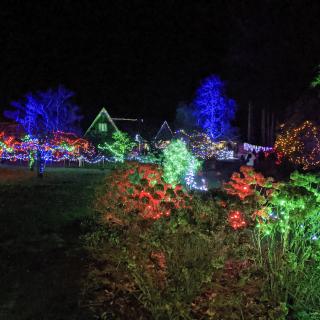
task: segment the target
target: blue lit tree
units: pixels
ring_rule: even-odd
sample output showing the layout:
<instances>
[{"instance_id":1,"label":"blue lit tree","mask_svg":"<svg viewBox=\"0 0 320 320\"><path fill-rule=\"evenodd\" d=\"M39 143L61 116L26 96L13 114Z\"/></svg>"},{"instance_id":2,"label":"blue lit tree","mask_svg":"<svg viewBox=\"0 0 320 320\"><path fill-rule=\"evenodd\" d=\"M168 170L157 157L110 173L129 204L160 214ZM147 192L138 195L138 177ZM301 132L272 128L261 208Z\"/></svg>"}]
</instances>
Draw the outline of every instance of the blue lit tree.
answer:
<instances>
[{"instance_id":1,"label":"blue lit tree","mask_svg":"<svg viewBox=\"0 0 320 320\"><path fill-rule=\"evenodd\" d=\"M230 137L233 133L234 130L231 123L235 116L236 104L234 100L230 99L226 96L224 83L219 76L212 75L203 80L199 89L197 90L194 102L195 108L195 114L199 126L203 128L206 133L214 140Z\"/></svg>"},{"instance_id":2,"label":"blue lit tree","mask_svg":"<svg viewBox=\"0 0 320 320\"><path fill-rule=\"evenodd\" d=\"M27 134L33 137L42 139L46 136L58 131L67 131L78 132L79 124L82 117L78 114L79 110L78 106L72 103L71 99L75 94L62 86L60 86L56 89L50 89L46 91L26 94L23 100L15 101L11 103L15 110L11 111L5 111L5 116L14 120L18 123L22 125Z\"/></svg>"},{"instance_id":3,"label":"blue lit tree","mask_svg":"<svg viewBox=\"0 0 320 320\"><path fill-rule=\"evenodd\" d=\"M14 110L5 111L5 116L19 123L30 137L38 139L39 143L39 150L37 150L39 176L42 176L44 163L42 146L48 141L54 132L58 131L79 132L79 125L81 117L78 113L80 108L72 102L71 99L75 94L62 86L61 86L56 89L50 89L46 91L26 94L23 100L11 102Z\"/></svg>"}]
</instances>

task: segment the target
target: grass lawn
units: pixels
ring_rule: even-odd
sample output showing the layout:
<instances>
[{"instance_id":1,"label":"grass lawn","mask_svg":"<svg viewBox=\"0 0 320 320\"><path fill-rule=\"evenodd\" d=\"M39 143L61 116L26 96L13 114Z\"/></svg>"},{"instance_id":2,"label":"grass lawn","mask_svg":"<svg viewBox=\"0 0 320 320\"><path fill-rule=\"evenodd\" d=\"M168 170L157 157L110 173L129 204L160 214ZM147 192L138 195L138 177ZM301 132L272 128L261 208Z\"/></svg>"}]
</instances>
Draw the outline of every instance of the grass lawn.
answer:
<instances>
[{"instance_id":1,"label":"grass lawn","mask_svg":"<svg viewBox=\"0 0 320 320\"><path fill-rule=\"evenodd\" d=\"M79 243L80 221L93 213L92 205L95 189L107 172L93 169L78 169L48 168L43 179L37 178L35 173L30 172L26 169L0 167L0 314L0 319L12 320L21 319L90 319L88 315L81 313L78 303L78 297L81 292L81 282L85 272L86 260L86 253Z\"/></svg>"}]
</instances>

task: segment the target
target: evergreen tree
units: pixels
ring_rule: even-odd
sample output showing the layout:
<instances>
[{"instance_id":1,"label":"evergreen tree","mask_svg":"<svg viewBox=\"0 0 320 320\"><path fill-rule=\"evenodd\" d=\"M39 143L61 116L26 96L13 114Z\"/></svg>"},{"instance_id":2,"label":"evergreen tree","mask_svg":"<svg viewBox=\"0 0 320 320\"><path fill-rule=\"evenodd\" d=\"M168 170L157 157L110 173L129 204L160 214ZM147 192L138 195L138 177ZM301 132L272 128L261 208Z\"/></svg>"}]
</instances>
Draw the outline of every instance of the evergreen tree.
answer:
<instances>
[{"instance_id":1,"label":"evergreen tree","mask_svg":"<svg viewBox=\"0 0 320 320\"><path fill-rule=\"evenodd\" d=\"M189 170L190 172L190 164L192 161L195 162L194 167L194 171L200 167L200 163L192 154L187 148L186 144L181 140L174 140L164 149L163 172L163 179L168 183L174 186L184 183L185 177Z\"/></svg>"},{"instance_id":2,"label":"evergreen tree","mask_svg":"<svg viewBox=\"0 0 320 320\"><path fill-rule=\"evenodd\" d=\"M211 138L215 140L223 138L227 138L231 136L234 130L232 127L231 122L235 116L236 104L234 100L227 97L225 93L225 87L223 82L219 76L214 75L205 79L198 90L194 101L195 109L195 114L198 123Z\"/></svg>"}]
</instances>

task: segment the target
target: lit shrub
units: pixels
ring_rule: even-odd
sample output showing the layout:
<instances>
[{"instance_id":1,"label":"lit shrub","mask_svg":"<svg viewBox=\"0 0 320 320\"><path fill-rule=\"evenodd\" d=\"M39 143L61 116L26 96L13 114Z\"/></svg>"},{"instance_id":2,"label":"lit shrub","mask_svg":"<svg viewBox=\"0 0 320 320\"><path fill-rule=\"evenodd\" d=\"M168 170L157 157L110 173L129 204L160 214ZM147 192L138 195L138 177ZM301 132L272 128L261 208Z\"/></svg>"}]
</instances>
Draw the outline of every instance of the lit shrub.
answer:
<instances>
[{"instance_id":1,"label":"lit shrub","mask_svg":"<svg viewBox=\"0 0 320 320\"><path fill-rule=\"evenodd\" d=\"M224 189L228 195L234 196L236 197L229 197L227 201L220 201L219 205L227 210L228 210L228 219L230 226L234 229L240 229L249 226L254 226L257 219L259 221L263 218L268 217L268 204L273 192L279 187L279 184L273 182L273 178L266 178L260 173L255 172L253 168L246 166L242 166L240 169L240 173L238 172L233 173L229 182L224 184Z\"/></svg>"},{"instance_id":2,"label":"lit shrub","mask_svg":"<svg viewBox=\"0 0 320 320\"><path fill-rule=\"evenodd\" d=\"M291 180L287 183L282 185L272 196L268 205L269 209L269 216L261 221L257 225L259 241L261 249L263 267L268 273L270 295L289 305L295 311L299 311L304 310L312 313L319 310L320 300L319 285L320 287L320 278L319 274L320 268L320 214L319 210L320 206L320 179L317 175L303 174L296 172L291 175Z\"/></svg>"},{"instance_id":3,"label":"lit shrub","mask_svg":"<svg viewBox=\"0 0 320 320\"><path fill-rule=\"evenodd\" d=\"M124 167L115 170L106 178L105 183L100 192L96 206L97 210L105 215L105 218L120 222L119 219L123 222L124 216L137 216L143 219L158 219L165 216L169 216L173 209L183 208L188 207L189 196L180 185L173 186L164 182L162 178L162 170L157 164L140 164L135 162L131 162Z\"/></svg>"}]
</instances>

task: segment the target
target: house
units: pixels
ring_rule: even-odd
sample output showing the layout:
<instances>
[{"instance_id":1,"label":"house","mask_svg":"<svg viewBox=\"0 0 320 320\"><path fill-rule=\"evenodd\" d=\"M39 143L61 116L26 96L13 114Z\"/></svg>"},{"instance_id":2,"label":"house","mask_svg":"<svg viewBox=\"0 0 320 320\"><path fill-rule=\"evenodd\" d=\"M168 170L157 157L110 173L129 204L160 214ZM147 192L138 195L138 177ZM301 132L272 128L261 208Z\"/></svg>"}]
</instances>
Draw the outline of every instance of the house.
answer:
<instances>
[{"instance_id":1,"label":"house","mask_svg":"<svg viewBox=\"0 0 320 320\"><path fill-rule=\"evenodd\" d=\"M173 133L167 122L168 121L164 121L159 130L154 138L154 144L156 148L160 149L164 149L170 142L173 138Z\"/></svg>"},{"instance_id":2,"label":"house","mask_svg":"<svg viewBox=\"0 0 320 320\"><path fill-rule=\"evenodd\" d=\"M106 109L103 107L87 130L84 135L85 138L89 140L94 144L97 145L110 140L112 137L113 133L119 130L113 120L110 116Z\"/></svg>"},{"instance_id":3,"label":"house","mask_svg":"<svg viewBox=\"0 0 320 320\"><path fill-rule=\"evenodd\" d=\"M140 133L142 129L143 119L117 118L111 118L111 117L105 108L102 108L99 113L94 120L85 133L84 137L89 140L95 145L102 144L111 140L114 132L119 131L126 132L131 138L139 143L139 149L147 143L147 141L141 137ZM137 137L139 137L139 141L137 141Z\"/></svg>"}]
</instances>

